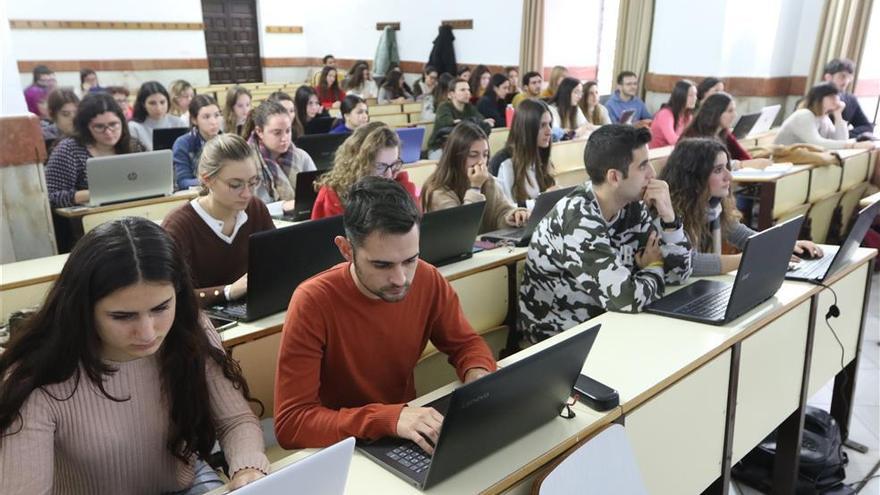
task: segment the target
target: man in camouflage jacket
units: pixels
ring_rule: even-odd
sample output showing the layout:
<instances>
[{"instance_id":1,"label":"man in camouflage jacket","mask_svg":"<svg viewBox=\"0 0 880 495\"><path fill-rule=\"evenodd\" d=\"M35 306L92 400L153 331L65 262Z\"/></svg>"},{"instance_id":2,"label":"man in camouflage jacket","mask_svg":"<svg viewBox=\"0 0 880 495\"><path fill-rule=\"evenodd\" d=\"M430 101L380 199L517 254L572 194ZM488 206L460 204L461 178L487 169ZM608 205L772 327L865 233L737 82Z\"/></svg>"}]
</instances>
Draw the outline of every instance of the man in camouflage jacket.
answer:
<instances>
[{"instance_id":1,"label":"man in camouflage jacket","mask_svg":"<svg viewBox=\"0 0 880 495\"><path fill-rule=\"evenodd\" d=\"M562 199L540 223L531 239L520 294L519 329L528 340L537 342L585 321L606 311L637 312L663 295L666 283L681 283L691 274L691 246L672 207L667 184L657 179L648 159L647 144L651 138L649 130L620 125L606 125L592 132L583 155L590 181Z\"/></svg>"}]
</instances>

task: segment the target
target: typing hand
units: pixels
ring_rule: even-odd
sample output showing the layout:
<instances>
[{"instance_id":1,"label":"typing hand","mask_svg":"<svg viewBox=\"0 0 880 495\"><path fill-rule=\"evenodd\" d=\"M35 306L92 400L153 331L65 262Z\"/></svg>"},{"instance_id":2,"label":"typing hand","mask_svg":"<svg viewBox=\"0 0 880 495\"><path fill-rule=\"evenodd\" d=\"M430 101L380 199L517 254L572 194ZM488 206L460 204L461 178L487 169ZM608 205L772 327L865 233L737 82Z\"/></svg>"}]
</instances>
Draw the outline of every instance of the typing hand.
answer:
<instances>
[{"instance_id":1,"label":"typing hand","mask_svg":"<svg viewBox=\"0 0 880 495\"><path fill-rule=\"evenodd\" d=\"M470 383L490 374L489 370L482 368L479 367L475 368L471 368L466 371L465 375L464 384Z\"/></svg>"},{"instance_id":2,"label":"typing hand","mask_svg":"<svg viewBox=\"0 0 880 495\"><path fill-rule=\"evenodd\" d=\"M817 245L811 241L805 240L798 240L795 245L794 249L794 253L800 255L806 253L808 258L821 258L824 254L821 248Z\"/></svg>"},{"instance_id":3,"label":"typing hand","mask_svg":"<svg viewBox=\"0 0 880 495\"><path fill-rule=\"evenodd\" d=\"M509 215L506 220L508 224L514 227L522 227L529 220L530 212L526 209L516 209Z\"/></svg>"},{"instance_id":4,"label":"typing hand","mask_svg":"<svg viewBox=\"0 0 880 495\"><path fill-rule=\"evenodd\" d=\"M236 300L246 295L247 291L247 273L231 284L230 295L231 300Z\"/></svg>"},{"instance_id":5,"label":"typing hand","mask_svg":"<svg viewBox=\"0 0 880 495\"><path fill-rule=\"evenodd\" d=\"M265 474L256 469L250 468L246 468L238 471L234 474L227 487L231 490L235 490L265 476Z\"/></svg>"},{"instance_id":6,"label":"typing hand","mask_svg":"<svg viewBox=\"0 0 880 495\"><path fill-rule=\"evenodd\" d=\"M437 443L443 419L443 416L433 408L417 407L404 407L401 412L397 425L397 436L408 439L414 442L428 454L433 454L433 446Z\"/></svg>"},{"instance_id":7,"label":"typing hand","mask_svg":"<svg viewBox=\"0 0 880 495\"><path fill-rule=\"evenodd\" d=\"M635 255L635 260L640 269L644 269L653 263L662 262L662 254L659 243L659 236L655 231L651 231L645 248L640 252Z\"/></svg>"}]
</instances>

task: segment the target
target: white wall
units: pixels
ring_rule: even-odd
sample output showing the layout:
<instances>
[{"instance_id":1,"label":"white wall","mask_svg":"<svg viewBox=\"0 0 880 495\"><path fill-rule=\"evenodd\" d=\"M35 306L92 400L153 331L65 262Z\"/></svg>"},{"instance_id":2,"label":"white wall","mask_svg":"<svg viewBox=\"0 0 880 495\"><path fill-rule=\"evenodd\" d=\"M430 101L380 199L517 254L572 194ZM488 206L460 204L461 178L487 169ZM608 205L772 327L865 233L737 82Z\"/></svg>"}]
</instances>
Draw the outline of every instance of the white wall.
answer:
<instances>
[{"instance_id":1,"label":"white wall","mask_svg":"<svg viewBox=\"0 0 880 495\"><path fill-rule=\"evenodd\" d=\"M599 36L601 5L601 0L548 0L546 4L545 17L544 66L550 66L559 65L589 67L598 65Z\"/></svg>"},{"instance_id":2,"label":"white wall","mask_svg":"<svg viewBox=\"0 0 880 495\"><path fill-rule=\"evenodd\" d=\"M0 67L0 100L0 116L28 114L28 110L23 95L23 86L17 75L17 61L15 57L11 40L9 24L6 9L6 0L0 0L0 59L3 63Z\"/></svg>"}]
</instances>

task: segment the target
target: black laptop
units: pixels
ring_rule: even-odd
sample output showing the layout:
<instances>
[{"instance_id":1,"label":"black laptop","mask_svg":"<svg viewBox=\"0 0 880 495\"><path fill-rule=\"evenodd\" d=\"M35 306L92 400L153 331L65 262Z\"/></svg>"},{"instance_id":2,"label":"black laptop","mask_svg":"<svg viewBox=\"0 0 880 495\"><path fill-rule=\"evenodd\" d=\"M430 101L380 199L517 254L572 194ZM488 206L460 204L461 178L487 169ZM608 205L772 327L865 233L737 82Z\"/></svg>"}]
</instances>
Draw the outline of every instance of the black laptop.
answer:
<instances>
[{"instance_id":1,"label":"black laptop","mask_svg":"<svg viewBox=\"0 0 880 495\"><path fill-rule=\"evenodd\" d=\"M324 114L317 116L304 125L304 131L306 135L319 134L324 134L329 133L337 119L335 118Z\"/></svg>"},{"instance_id":2,"label":"black laptop","mask_svg":"<svg viewBox=\"0 0 880 495\"><path fill-rule=\"evenodd\" d=\"M880 211L880 201L876 201L864 208L858 213L852 228L843 243L839 246L823 246L824 255L820 258L808 259L803 259L798 263L794 263L786 275L786 279L821 283L828 277L844 266L859 246L870 227Z\"/></svg>"},{"instance_id":3,"label":"black laptop","mask_svg":"<svg viewBox=\"0 0 880 495\"><path fill-rule=\"evenodd\" d=\"M359 449L383 467L420 489L425 489L445 479L556 418L562 410L570 395L600 328L596 325L505 367L478 380L462 386L446 396L425 406L434 408L445 417L433 456L429 456L412 441L390 437L367 443L361 442Z\"/></svg>"},{"instance_id":4,"label":"black laptop","mask_svg":"<svg viewBox=\"0 0 880 495\"><path fill-rule=\"evenodd\" d=\"M298 222L304 221L310 219L313 206L317 198L317 193L314 187L315 181L324 174L327 170L317 170L313 171L298 172L296 176L294 210L279 217L283 220Z\"/></svg>"},{"instance_id":5,"label":"black laptop","mask_svg":"<svg viewBox=\"0 0 880 495\"><path fill-rule=\"evenodd\" d=\"M555 206L560 200L574 190L576 186L570 186L542 193L536 199L528 221L525 227L502 229L486 233L481 236L482 239L495 242L505 241L514 243L517 246L527 246L534 231L540 222Z\"/></svg>"},{"instance_id":6,"label":"black laptop","mask_svg":"<svg viewBox=\"0 0 880 495\"><path fill-rule=\"evenodd\" d=\"M300 283L342 261L342 257L334 243L334 237L344 234L342 215L306 222L279 229L260 232L251 235L249 241L248 294L246 300L232 301L209 308L208 313L239 321L251 321L286 310L293 292Z\"/></svg>"},{"instance_id":7,"label":"black laptop","mask_svg":"<svg viewBox=\"0 0 880 495\"><path fill-rule=\"evenodd\" d=\"M334 160L336 151L350 134L348 133L342 133L338 134L317 134L301 136L295 140L295 146L307 152L314 162L318 170L325 171L333 167Z\"/></svg>"},{"instance_id":8,"label":"black laptop","mask_svg":"<svg viewBox=\"0 0 880 495\"><path fill-rule=\"evenodd\" d=\"M746 138L761 116L761 111L756 113L746 114L741 116L735 125L732 134L738 139L742 139Z\"/></svg>"},{"instance_id":9,"label":"black laptop","mask_svg":"<svg viewBox=\"0 0 880 495\"><path fill-rule=\"evenodd\" d=\"M790 257L803 221L804 216L799 216L754 235L747 240L743 250L741 261L733 283L707 280L703 279L688 285L654 302L646 307L647 312L688 320L718 325L732 321L774 295L784 281Z\"/></svg>"},{"instance_id":10,"label":"black laptop","mask_svg":"<svg viewBox=\"0 0 880 495\"><path fill-rule=\"evenodd\" d=\"M153 129L153 151L169 149L168 150L172 149L175 141L181 136L190 131L190 128L184 127L178 127L174 128Z\"/></svg>"},{"instance_id":11,"label":"black laptop","mask_svg":"<svg viewBox=\"0 0 880 495\"><path fill-rule=\"evenodd\" d=\"M474 244L482 219L485 206L485 202L478 202L426 213L421 220L420 229L420 258L425 261L435 266L441 266L472 257Z\"/></svg>"}]
</instances>

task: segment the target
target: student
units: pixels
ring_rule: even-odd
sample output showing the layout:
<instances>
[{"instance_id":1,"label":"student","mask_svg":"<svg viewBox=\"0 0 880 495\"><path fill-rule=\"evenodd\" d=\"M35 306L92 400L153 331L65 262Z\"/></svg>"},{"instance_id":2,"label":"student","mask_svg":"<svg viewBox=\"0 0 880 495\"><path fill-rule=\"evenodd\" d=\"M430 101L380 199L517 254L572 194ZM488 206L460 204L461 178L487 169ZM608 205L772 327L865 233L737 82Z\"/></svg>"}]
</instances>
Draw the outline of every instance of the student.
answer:
<instances>
[{"instance_id":1,"label":"student","mask_svg":"<svg viewBox=\"0 0 880 495\"><path fill-rule=\"evenodd\" d=\"M91 92L98 92L106 90L100 86L98 82L98 78L96 73L93 69L87 68L80 69L80 95L83 96Z\"/></svg>"},{"instance_id":2,"label":"student","mask_svg":"<svg viewBox=\"0 0 880 495\"><path fill-rule=\"evenodd\" d=\"M509 91L510 85L508 78L502 73L491 75L490 83L484 94L477 103L477 109L481 115L494 121L494 127L499 128L507 127L506 118L506 98Z\"/></svg>"},{"instance_id":3,"label":"student","mask_svg":"<svg viewBox=\"0 0 880 495\"><path fill-rule=\"evenodd\" d=\"M369 66L366 61L360 61L353 66L346 81L345 86L347 93L358 96L365 99L374 98L378 98L378 89L376 83L373 79Z\"/></svg>"},{"instance_id":4,"label":"student","mask_svg":"<svg viewBox=\"0 0 880 495\"><path fill-rule=\"evenodd\" d=\"M543 90L540 94L540 97L547 100L553 97L562 80L568 77L568 71L566 67L558 65L552 68L550 75L548 87Z\"/></svg>"},{"instance_id":5,"label":"student","mask_svg":"<svg viewBox=\"0 0 880 495\"><path fill-rule=\"evenodd\" d=\"M252 96L249 90L240 86L232 86L227 91L224 109L224 124L222 129L227 133L242 135L243 127L251 108Z\"/></svg>"},{"instance_id":6,"label":"student","mask_svg":"<svg viewBox=\"0 0 880 495\"><path fill-rule=\"evenodd\" d=\"M724 82L717 78L713 77L707 77L700 82L697 86L697 97L698 105L702 103L707 98L713 94L725 91L725 87Z\"/></svg>"},{"instance_id":7,"label":"student","mask_svg":"<svg viewBox=\"0 0 880 495\"><path fill-rule=\"evenodd\" d=\"M333 168L314 183L319 190L312 211L311 219L318 219L342 214L345 208L344 204L348 201L348 191L356 182L365 177L374 176L392 179L401 184L412 197L414 201L418 201L416 186L410 181L407 172L403 171L403 163L399 157L399 136L388 125L381 122L372 122L356 129L354 133L342 143L335 156Z\"/></svg>"},{"instance_id":8,"label":"student","mask_svg":"<svg viewBox=\"0 0 880 495\"><path fill-rule=\"evenodd\" d=\"M479 233L483 233L509 227L521 227L528 219L529 213L527 209L518 208L507 199L497 186L496 182L488 170L489 151L488 138L479 126L471 122L463 122L455 126L446 143L443 155L439 161L436 169L429 177L422 188L421 203L423 211L428 212L479 202L486 202Z\"/></svg>"},{"instance_id":9,"label":"student","mask_svg":"<svg viewBox=\"0 0 880 495\"><path fill-rule=\"evenodd\" d=\"M781 125L773 144L789 145L799 143L806 143L829 149L860 148L871 149L875 146L871 141L857 142L849 140L848 122L843 119L842 113L845 107L839 96L840 92L837 86L830 83L821 83L811 88L798 110L792 113Z\"/></svg>"},{"instance_id":10,"label":"student","mask_svg":"<svg viewBox=\"0 0 880 495\"><path fill-rule=\"evenodd\" d=\"M176 187L181 190L200 185L198 177L198 163L205 144L219 134L222 120L222 114L217 103L212 96L205 95L197 95L192 100L186 114L191 116L190 121L191 131L177 138L172 147Z\"/></svg>"},{"instance_id":11,"label":"student","mask_svg":"<svg viewBox=\"0 0 880 495\"><path fill-rule=\"evenodd\" d=\"M539 224L531 239L520 294L519 328L531 342L540 341L608 311L637 312L663 295L666 283L681 283L691 274L691 247L671 202L667 184L655 178L648 156L647 144L651 137L647 129L615 124L610 124L599 128L590 135L584 154L585 167L590 180L560 201Z\"/></svg>"},{"instance_id":12,"label":"student","mask_svg":"<svg viewBox=\"0 0 880 495\"><path fill-rule=\"evenodd\" d=\"M438 80L431 94L425 95L422 100L422 110L420 118L423 122L434 121L436 117L436 109L439 105L448 100L448 95L450 91L450 85L454 83L456 77L444 72L438 78Z\"/></svg>"},{"instance_id":13,"label":"student","mask_svg":"<svg viewBox=\"0 0 880 495\"><path fill-rule=\"evenodd\" d=\"M650 127L652 138L649 144L649 148L657 148L676 144L681 134L691 121L693 111L697 101L697 89L693 82L685 79L676 82L674 86L669 99L655 115Z\"/></svg>"},{"instance_id":14,"label":"student","mask_svg":"<svg viewBox=\"0 0 880 495\"><path fill-rule=\"evenodd\" d=\"M512 104L514 98L520 93L521 89L520 84L519 71L517 67L509 66L504 68L504 72L506 75L510 83L510 87L508 95L505 102L507 104Z\"/></svg>"},{"instance_id":15,"label":"student","mask_svg":"<svg viewBox=\"0 0 880 495\"><path fill-rule=\"evenodd\" d=\"M588 129L593 130L599 126L611 123L607 108L600 103L598 84L596 81L589 81L583 84L583 91L584 95L579 105L588 123Z\"/></svg>"},{"instance_id":16,"label":"student","mask_svg":"<svg viewBox=\"0 0 880 495\"><path fill-rule=\"evenodd\" d=\"M350 133L359 127L366 124L369 120L368 108L364 99L356 95L348 94L343 100L340 109L342 114L342 118L333 129L331 129L330 134L335 134Z\"/></svg>"},{"instance_id":17,"label":"student","mask_svg":"<svg viewBox=\"0 0 880 495\"><path fill-rule=\"evenodd\" d=\"M422 100L424 96L431 94L436 86L439 75L436 69L430 65L425 65L422 76L416 83L413 89L413 94L416 98L416 100Z\"/></svg>"},{"instance_id":18,"label":"student","mask_svg":"<svg viewBox=\"0 0 880 495\"><path fill-rule=\"evenodd\" d=\"M553 167L550 158L552 119L548 105L542 101L529 99L522 102L519 107L504 149L498 158L493 157L493 161L499 163L496 175L497 185L507 199L522 207L527 205L529 200L535 199L539 194L556 186L552 174ZM504 158L500 163L496 160Z\"/></svg>"},{"instance_id":19,"label":"student","mask_svg":"<svg viewBox=\"0 0 880 495\"><path fill-rule=\"evenodd\" d=\"M24 89L24 95L28 111L44 119L49 116L46 106L46 100L50 92L55 88L56 84L55 72L44 65L36 65L33 70L33 77L32 84Z\"/></svg>"},{"instance_id":20,"label":"student","mask_svg":"<svg viewBox=\"0 0 880 495\"><path fill-rule=\"evenodd\" d=\"M337 71L337 82L341 84L344 79L344 74L340 73L338 68L337 61L332 54L326 54L322 59L322 67L331 67ZM320 84L322 71L316 71L312 76L311 82L311 86L316 87Z\"/></svg>"},{"instance_id":21,"label":"student","mask_svg":"<svg viewBox=\"0 0 880 495\"><path fill-rule=\"evenodd\" d=\"M290 117L292 122L296 122L296 111L294 99L288 93L281 91L275 91L268 96L267 99L278 103L286 109ZM298 136L295 132L293 138L295 140ZM295 123L294 125L294 131L296 128Z\"/></svg>"},{"instance_id":22,"label":"student","mask_svg":"<svg viewBox=\"0 0 880 495\"><path fill-rule=\"evenodd\" d=\"M677 144L660 174L659 179L667 183L672 204L694 249L691 253L694 276L712 276L738 269L742 254L722 254L722 245L726 242L739 249L743 248L748 238L757 233L739 222L739 214L733 201L731 165L727 148L717 140L705 138L682 139ZM822 250L812 242L798 240L794 249L795 254L807 251L813 256L822 256ZM800 258L793 256L792 261L799 262Z\"/></svg>"},{"instance_id":23,"label":"student","mask_svg":"<svg viewBox=\"0 0 880 495\"><path fill-rule=\"evenodd\" d=\"M143 84L140 88L134 105L132 117L128 124L132 137L140 141L145 150L151 151L153 146L153 129L188 127L187 122L178 117L168 114L169 95L163 86L154 80Z\"/></svg>"},{"instance_id":24,"label":"student","mask_svg":"<svg viewBox=\"0 0 880 495\"><path fill-rule=\"evenodd\" d=\"M337 71L334 67L326 66L322 70L319 83L315 88L319 101L323 108L327 109L334 108L338 108L341 103L342 98L345 96L345 92L341 90L337 78Z\"/></svg>"},{"instance_id":25,"label":"student","mask_svg":"<svg viewBox=\"0 0 880 495\"><path fill-rule=\"evenodd\" d=\"M130 121L133 112L129 101L130 92L125 86L110 86L106 88L106 92L110 94L122 110L127 122Z\"/></svg>"},{"instance_id":26,"label":"student","mask_svg":"<svg viewBox=\"0 0 880 495\"><path fill-rule=\"evenodd\" d=\"M41 127L43 139L48 142L50 148L60 139L73 136L75 132L74 124L74 120L80 100L73 90L65 88L55 89L49 93L47 100L48 115L50 120L40 122L49 122Z\"/></svg>"},{"instance_id":27,"label":"student","mask_svg":"<svg viewBox=\"0 0 880 495\"><path fill-rule=\"evenodd\" d=\"M463 65L459 67L457 73L457 77L466 81L470 82L472 72L468 65Z\"/></svg>"},{"instance_id":28,"label":"student","mask_svg":"<svg viewBox=\"0 0 880 495\"><path fill-rule=\"evenodd\" d=\"M471 96L470 104L476 104L485 93L489 87L492 75L487 66L481 64L476 66L470 76L469 81Z\"/></svg>"},{"instance_id":29,"label":"student","mask_svg":"<svg viewBox=\"0 0 880 495\"><path fill-rule=\"evenodd\" d=\"M855 69L854 63L850 60L835 58L828 62L823 69L823 80L835 86L839 91L839 97L845 106L840 117L852 127L849 131L849 138L857 138L863 134L873 138L874 125L868 119L861 108L858 98L846 90L852 82Z\"/></svg>"},{"instance_id":30,"label":"student","mask_svg":"<svg viewBox=\"0 0 880 495\"><path fill-rule=\"evenodd\" d=\"M330 118L327 112L321 105L316 92L312 87L303 85L297 88L294 97L294 101L296 112L296 119L293 121L296 127L295 134L298 136L320 133L321 129L318 127L320 118Z\"/></svg>"},{"instance_id":31,"label":"student","mask_svg":"<svg viewBox=\"0 0 880 495\"><path fill-rule=\"evenodd\" d=\"M583 138L590 132L587 121L579 105L583 97L583 86L577 78L565 77L559 85L554 95L550 98L548 106L551 116L553 129L570 138Z\"/></svg>"},{"instance_id":32,"label":"student","mask_svg":"<svg viewBox=\"0 0 880 495\"><path fill-rule=\"evenodd\" d=\"M179 117L185 121L189 121L188 109L192 100L195 95L195 91L192 85L188 82L184 80L176 80L171 83L170 90L170 103L169 114Z\"/></svg>"},{"instance_id":33,"label":"student","mask_svg":"<svg viewBox=\"0 0 880 495\"><path fill-rule=\"evenodd\" d=\"M0 357L0 493L203 493L224 484L207 462L218 439L224 452L233 487L237 488L266 475L269 468L259 422L248 405L249 391L238 364L222 348L219 335L200 314L184 258L170 237L155 223L145 218L129 217L98 225L78 242L39 310L24 323L25 328Z\"/></svg>"},{"instance_id":34,"label":"student","mask_svg":"<svg viewBox=\"0 0 880 495\"><path fill-rule=\"evenodd\" d=\"M634 110L635 112L632 118L633 125L640 127L646 127L650 126L652 117L645 104L637 95L639 80L637 75L630 71L623 71L617 77L617 88L605 104L610 116L612 123L620 123L620 118L624 111L629 110Z\"/></svg>"},{"instance_id":35,"label":"student","mask_svg":"<svg viewBox=\"0 0 880 495\"><path fill-rule=\"evenodd\" d=\"M718 92L706 98L690 123L681 134L680 138L707 137L715 138L726 145L732 159L733 170L743 167L758 168L764 168L772 163L769 159L752 159L751 155L741 146L731 131L736 115L736 102L728 93Z\"/></svg>"},{"instance_id":36,"label":"student","mask_svg":"<svg viewBox=\"0 0 880 495\"><path fill-rule=\"evenodd\" d=\"M245 297L247 290L248 249L250 234L275 228L266 206L253 192L262 183L255 150L236 134L221 134L206 143L199 161L199 176L202 187L200 196L169 213L161 224L175 241L190 269L198 301L204 307Z\"/></svg>"},{"instance_id":37,"label":"student","mask_svg":"<svg viewBox=\"0 0 880 495\"><path fill-rule=\"evenodd\" d=\"M59 141L50 155L45 168L46 182L50 205L54 208L65 207L89 203L88 178L86 172L86 161L93 157L109 156L143 151L141 143L130 135L121 110L112 97L106 93L89 93L80 103L73 123L75 131L74 136Z\"/></svg>"},{"instance_id":38,"label":"student","mask_svg":"<svg viewBox=\"0 0 880 495\"><path fill-rule=\"evenodd\" d=\"M416 395L412 372L428 341L448 355L460 381L470 383L497 369L489 348L467 323L454 290L436 268L419 259L419 210L409 194L396 181L369 176L351 187L344 215L345 237L336 237L335 242L346 261L300 284L295 291L284 322L275 383L275 433L281 448L325 447L348 436L371 440L390 436L411 439L429 454L436 443L443 418L434 408L406 406Z\"/></svg>"},{"instance_id":39,"label":"student","mask_svg":"<svg viewBox=\"0 0 880 495\"><path fill-rule=\"evenodd\" d=\"M466 80L459 78L451 84L446 101L437 106L433 130L430 138L428 147L429 151L428 159L438 159L441 153L445 138L444 133L450 132L454 125L463 120L470 120L478 123L485 122L490 126L494 126L494 119L484 117L470 101L471 97L470 85Z\"/></svg>"},{"instance_id":40,"label":"student","mask_svg":"<svg viewBox=\"0 0 880 495\"><path fill-rule=\"evenodd\" d=\"M414 101L413 95L408 88L403 77L402 71L398 70L391 70L386 77L379 92L378 99L378 104L388 104L409 102Z\"/></svg>"},{"instance_id":41,"label":"student","mask_svg":"<svg viewBox=\"0 0 880 495\"><path fill-rule=\"evenodd\" d=\"M540 73L532 71L525 73L522 79L522 91L515 96L512 102L513 107L517 107L524 99L531 98L535 99L541 97L543 82L543 78Z\"/></svg>"},{"instance_id":42,"label":"student","mask_svg":"<svg viewBox=\"0 0 880 495\"><path fill-rule=\"evenodd\" d=\"M257 150L261 175L261 184L254 192L265 203L284 201L283 210L293 211L296 178L299 172L316 170L316 165L308 153L294 145L292 137L292 123L286 109L275 101L267 100L250 113L245 132L249 135L249 144Z\"/></svg>"}]
</instances>

